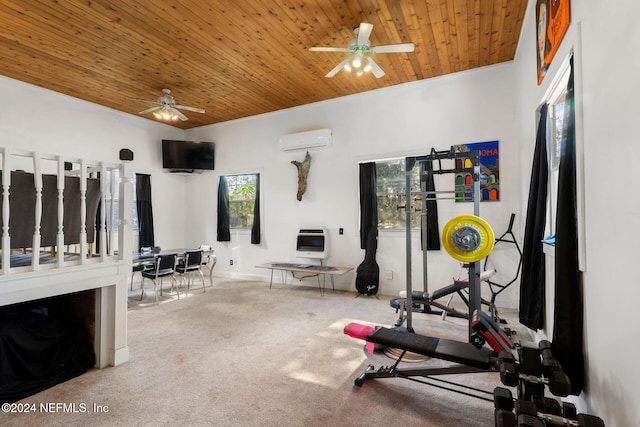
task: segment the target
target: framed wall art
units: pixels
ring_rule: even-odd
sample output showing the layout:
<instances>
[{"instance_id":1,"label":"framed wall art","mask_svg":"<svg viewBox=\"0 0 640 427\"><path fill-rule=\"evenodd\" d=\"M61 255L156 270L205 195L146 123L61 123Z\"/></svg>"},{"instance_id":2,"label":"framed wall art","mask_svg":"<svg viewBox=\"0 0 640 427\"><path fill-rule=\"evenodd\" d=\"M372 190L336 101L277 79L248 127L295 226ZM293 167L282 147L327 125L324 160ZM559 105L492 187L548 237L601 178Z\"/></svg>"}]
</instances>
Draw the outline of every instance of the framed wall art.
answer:
<instances>
[{"instance_id":1,"label":"framed wall art","mask_svg":"<svg viewBox=\"0 0 640 427\"><path fill-rule=\"evenodd\" d=\"M478 150L480 155L480 201L500 201L499 164L499 141L495 141L479 142L466 144L461 147L469 151ZM473 202L473 178L471 170L455 173L455 186L456 202ZM471 160L465 160L470 163L467 165L458 165L461 167L471 167Z\"/></svg>"},{"instance_id":2,"label":"framed wall art","mask_svg":"<svg viewBox=\"0 0 640 427\"><path fill-rule=\"evenodd\" d=\"M537 84L541 84L547 71L570 24L570 0L536 0L536 17L537 63Z\"/></svg>"}]
</instances>

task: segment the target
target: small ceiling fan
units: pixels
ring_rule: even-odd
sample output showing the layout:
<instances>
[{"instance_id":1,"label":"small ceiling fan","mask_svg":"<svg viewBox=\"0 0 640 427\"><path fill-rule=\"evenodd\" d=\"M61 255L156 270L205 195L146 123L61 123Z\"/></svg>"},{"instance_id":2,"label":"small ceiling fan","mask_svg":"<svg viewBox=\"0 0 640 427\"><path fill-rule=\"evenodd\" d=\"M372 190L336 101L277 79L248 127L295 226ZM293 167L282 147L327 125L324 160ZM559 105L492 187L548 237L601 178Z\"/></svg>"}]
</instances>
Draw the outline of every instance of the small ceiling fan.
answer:
<instances>
[{"instance_id":1,"label":"small ceiling fan","mask_svg":"<svg viewBox=\"0 0 640 427\"><path fill-rule=\"evenodd\" d=\"M185 106L176 104L174 97L170 95L171 91L168 89L162 89L163 95L158 98L157 101L153 101L141 100L147 103L155 105L139 112L141 114L153 113L156 118L164 120L178 120L187 121L188 119L180 110L182 110L200 113L205 113L205 110L200 108Z\"/></svg>"},{"instance_id":2,"label":"small ceiling fan","mask_svg":"<svg viewBox=\"0 0 640 427\"><path fill-rule=\"evenodd\" d=\"M374 60L373 54L383 53L414 52L414 43L406 43L377 46L371 46L369 37L373 28L373 24L367 23L362 23L354 31L356 38L349 41L347 48L329 47L312 47L308 50L316 52L343 52L348 54L347 58L345 59L329 72L325 77L329 78L334 76L343 68L349 71L355 70L358 76L370 71L374 74L376 78L380 78L386 74Z\"/></svg>"}]
</instances>

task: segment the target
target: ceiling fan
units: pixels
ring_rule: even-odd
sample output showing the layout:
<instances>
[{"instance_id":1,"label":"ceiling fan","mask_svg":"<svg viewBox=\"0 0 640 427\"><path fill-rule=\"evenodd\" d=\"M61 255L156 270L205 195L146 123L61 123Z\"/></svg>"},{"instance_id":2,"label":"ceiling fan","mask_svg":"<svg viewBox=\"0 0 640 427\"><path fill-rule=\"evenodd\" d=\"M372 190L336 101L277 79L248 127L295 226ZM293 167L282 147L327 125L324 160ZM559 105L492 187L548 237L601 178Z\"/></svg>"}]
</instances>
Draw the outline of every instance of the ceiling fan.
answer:
<instances>
[{"instance_id":1,"label":"ceiling fan","mask_svg":"<svg viewBox=\"0 0 640 427\"><path fill-rule=\"evenodd\" d=\"M373 54L383 53L414 52L414 43L406 43L377 46L371 46L369 37L373 28L373 24L367 23L362 23L354 31L356 38L349 41L347 48L329 47L312 47L308 50L318 52L343 52L348 54L347 58L340 63L325 76L329 78L334 76L343 68L349 71L355 70L358 76L370 71L374 74L376 78L380 78L386 74L374 60Z\"/></svg>"},{"instance_id":2,"label":"ceiling fan","mask_svg":"<svg viewBox=\"0 0 640 427\"><path fill-rule=\"evenodd\" d=\"M157 101L153 101L141 100L143 101L155 105L139 112L139 114L143 114L152 113L157 119L168 120L178 120L187 121L188 119L180 110L182 110L200 113L205 113L205 110L200 108L185 106L176 104L174 97L170 95L171 91L168 89L162 89L163 95L158 98Z\"/></svg>"}]
</instances>

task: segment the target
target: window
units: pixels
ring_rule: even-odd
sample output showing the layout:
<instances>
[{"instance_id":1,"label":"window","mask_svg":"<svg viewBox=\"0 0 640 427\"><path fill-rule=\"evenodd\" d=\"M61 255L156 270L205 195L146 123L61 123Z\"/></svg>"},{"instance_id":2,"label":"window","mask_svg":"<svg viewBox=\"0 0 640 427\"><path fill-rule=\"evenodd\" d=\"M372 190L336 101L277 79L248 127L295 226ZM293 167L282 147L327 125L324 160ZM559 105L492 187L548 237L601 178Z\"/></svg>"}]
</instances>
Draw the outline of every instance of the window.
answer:
<instances>
[{"instance_id":1,"label":"window","mask_svg":"<svg viewBox=\"0 0 640 427\"><path fill-rule=\"evenodd\" d=\"M571 67L567 67L559 74L551 85L548 98L547 137L547 151L549 171L549 202L547 205L548 212L547 219L546 234L551 235L555 234L555 221L558 191L557 189L559 169L559 164L562 152L563 139L566 137L565 132L565 111L567 92L567 86Z\"/></svg>"},{"instance_id":2,"label":"window","mask_svg":"<svg viewBox=\"0 0 640 427\"><path fill-rule=\"evenodd\" d=\"M399 159L376 161L376 178L378 213L378 229L404 230L406 225L406 214L404 209L406 201L405 158ZM411 182L411 191L420 191L419 170L418 164L412 169ZM412 228L416 229L420 227L420 215L416 215L412 214ZM414 213L416 208L420 209L420 202L412 197L412 207Z\"/></svg>"},{"instance_id":3,"label":"window","mask_svg":"<svg viewBox=\"0 0 640 427\"><path fill-rule=\"evenodd\" d=\"M106 218L107 230L111 229L111 220L112 204L115 217L115 219L113 226L114 231L118 229L121 221L119 215L119 197L120 171L114 168L111 172L106 174L106 189L105 193ZM132 179L133 193L133 205L132 228L134 232L140 231L139 230L136 197L136 177L135 173ZM114 189L112 193L112 178L114 181Z\"/></svg>"},{"instance_id":4,"label":"window","mask_svg":"<svg viewBox=\"0 0 640 427\"><path fill-rule=\"evenodd\" d=\"M257 174L243 174L239 175L225 175L229 198L229 208L230 228L241 229L248 229L252 227L254 218L254 209L256 196L257 182Z\"/></svg>"}]
</instances>

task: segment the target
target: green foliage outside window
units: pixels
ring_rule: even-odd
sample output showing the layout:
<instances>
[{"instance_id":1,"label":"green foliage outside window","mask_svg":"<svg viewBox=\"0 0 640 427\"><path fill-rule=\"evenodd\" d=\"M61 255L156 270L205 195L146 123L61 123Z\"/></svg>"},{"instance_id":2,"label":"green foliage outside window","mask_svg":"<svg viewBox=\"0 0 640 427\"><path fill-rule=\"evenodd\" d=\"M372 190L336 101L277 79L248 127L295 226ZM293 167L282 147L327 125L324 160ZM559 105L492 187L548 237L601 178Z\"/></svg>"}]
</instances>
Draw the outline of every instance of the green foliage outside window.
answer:
<instances>
[{"instance_id":1,"label":"green foliage outside window","mask_svg":"<svg viewBox=\"0 0 640 427\"><path fill-rule=\"evenodd\" d=\"M251 228L253 224L255 199L256 195L256 174L246 174L244 175L232 175L226 176L227 185L229 197L230 228Z\"/></svg>"},{"instance_id":2,"label":"green foliage outside window","mask_svg":"<svg viewBox=\"0 0 640 427\"><path fill-rule=\"evenodd\" d=\"M378 211L378 225L379 229L405 229L406 221L406 215L404 207L406 202L405 159L396 159L394 160L382 161L376 162L376 179ZM420 214L414 208L420 208L420 203L412 196L412 228L420 228ZM411 182L411 191L420 191L418 167L417 165L412 169Z\"/></svg>"}]
</instances>

